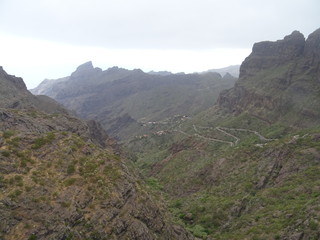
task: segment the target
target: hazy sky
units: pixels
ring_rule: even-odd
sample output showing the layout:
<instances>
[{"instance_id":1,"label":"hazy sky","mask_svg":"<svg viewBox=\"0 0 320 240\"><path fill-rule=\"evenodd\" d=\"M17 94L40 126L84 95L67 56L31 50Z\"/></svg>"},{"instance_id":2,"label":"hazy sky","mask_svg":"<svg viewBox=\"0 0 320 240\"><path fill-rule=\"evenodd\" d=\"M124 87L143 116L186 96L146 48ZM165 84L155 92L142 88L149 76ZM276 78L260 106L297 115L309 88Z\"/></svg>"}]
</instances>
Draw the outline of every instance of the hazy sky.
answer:
<instances>
[{"instance_id":1,"label":"hazy sky","mask_svg":"<svg viewBox=\"0 0 320 240\"><path fill-rule=\"evenodd\" d=\"M145 71L156 70L167 70L175 72L187 72L202 71L213 68L218 68L241 63L251 50L253 43L265 40L273 40L281 39L295 30L302 32L306 37L320 26L320 0L270 0L266 1L254 0L101 0L0 0L0 64L8 73L23 77L28 87L33 88L45 78L56 78L69 75L76 67L84 62L92 60L94 65L105 69L115 65L129 69L140 68Z\"/></svg>"}]
</instances>

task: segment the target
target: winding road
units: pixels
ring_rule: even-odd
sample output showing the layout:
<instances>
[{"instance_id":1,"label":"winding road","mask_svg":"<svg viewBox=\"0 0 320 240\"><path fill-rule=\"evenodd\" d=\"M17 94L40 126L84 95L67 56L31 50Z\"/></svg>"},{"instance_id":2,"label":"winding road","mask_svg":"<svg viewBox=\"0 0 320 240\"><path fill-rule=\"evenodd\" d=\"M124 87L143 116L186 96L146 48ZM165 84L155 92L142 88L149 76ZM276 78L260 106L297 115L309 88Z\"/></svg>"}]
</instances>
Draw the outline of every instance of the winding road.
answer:
<instances>
[{"instance_id":1,"label":"winding road","mask_svg":"<svg viewBox=\"0 0 320 240\"><path fill-rule=\"evenodd\" d=\"M277 140L278 139L273 139L264 137L264 136L257 131L251 130L252 129L236 128L231 128L216 126L218 127L209 127L197 126L193 124L193 128L195 133L191 134L186 132L181 129L181 124L180 124L177 129L172 130L173 132L177 132L184 135L189 137L193 136L196 137L209 141L219 142L229 144L230 146L234 146L238 144L241 139L229 132L236 132L234 131L242 132L246 132L257 135L261 141L265 141L265 142ZM220 132L226 136L230 137L234 139L234 141L229 141L216 138L207 137L202 135L200 131L197 129L207 129L216 130ZM166 125L169 122L152 122L152 124Z\"/></svg>"},{"instance_id":2,"label":"winding road","mask_svg":"<svg viewBox=\"0 0 320 240\"><path fill-rule=\"evenodd\" d=\"M229 144L230 146L234 146L238 144L240 140L240 138L226 131L239 131L252 133L258 136L261 141L273 141L278 139L273 139L267 138L262 135L257 131L252 130L248 129L239 128L234 128L218 127L220 126L214 127L205 127L193 125L193 128L196 133L194 134L189 134L181 130L176 130L173 131L179 132L185 135L190 136L195 136L209 141L213 141L225 143ZM198 128L205 129L211 129L216 130L222 133L227 136L231 137L232 138L236 140L234 142L222 140L221 139L213 138L202 136L198 129ZM179 128L181 129L181 125L179 125Z\"/></svg>"}]
</instances>

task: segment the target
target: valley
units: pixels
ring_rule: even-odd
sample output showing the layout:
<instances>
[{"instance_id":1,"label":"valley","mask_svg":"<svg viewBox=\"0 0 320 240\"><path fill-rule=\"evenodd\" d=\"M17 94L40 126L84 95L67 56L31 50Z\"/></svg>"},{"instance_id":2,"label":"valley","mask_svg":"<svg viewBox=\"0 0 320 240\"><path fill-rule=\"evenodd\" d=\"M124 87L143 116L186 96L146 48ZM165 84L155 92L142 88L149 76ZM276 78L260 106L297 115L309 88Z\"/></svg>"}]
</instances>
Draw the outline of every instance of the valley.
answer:
<instances>
[{"instance_id":1,"label":"valley","mask_svg":"<svg viewBox=\"0 0 320 240\"><path fill-rule=\"evenodd\" d=\"M224 75L210 71L191 74L173 74L168 72L146 73L139 69L131 70L114 67L104 70L93 66L91 62L83 63L69 76L54 80L46 80L30 92L38 96L30 95L22 81L3 72L1 86L11 86L1 92L1 140L0 211L5 227L0 228L1 235L13 239L18 236L36 236L40 239L82 239L195 239L218 240L266 239L301 240L320 239L320 71L320 28L306 38L297 30L277 41L265 41L254 44L252 52L241 65L239 79L228 73ZM52 213L44 227L40 224L47 212ZM29 213L38 217L34 219L27 217ZM39 204L40 211L35 210Z\"/></svg>"}]
</instances>

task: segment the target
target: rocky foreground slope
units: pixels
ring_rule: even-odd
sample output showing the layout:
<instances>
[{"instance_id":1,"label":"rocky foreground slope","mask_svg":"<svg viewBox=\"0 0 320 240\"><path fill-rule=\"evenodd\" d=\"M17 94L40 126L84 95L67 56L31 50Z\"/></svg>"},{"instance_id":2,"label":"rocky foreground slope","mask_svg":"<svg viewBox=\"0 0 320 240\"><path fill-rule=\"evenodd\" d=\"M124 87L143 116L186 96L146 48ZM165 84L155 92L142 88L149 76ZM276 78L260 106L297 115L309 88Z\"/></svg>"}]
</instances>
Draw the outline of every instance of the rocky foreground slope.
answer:
<instances>
[{"instance_id":1,"label":"rocky foreground slope","mask_svg":"<svg viewBox=\"0 0 320 240\"><path fill-rule=\"evenodd\" d=\"M158 201L149 195L143 183L130 171L121 157L116 154L112 146L113 141L103 132L98 124L92 121L84 122L70 115L60 106L52 100L35 97L27 91L22 79L9 75L1 67L0 76L1 95L0 101L0 239L8 240L27 239L131 239L194 239L181 227L172 225Z\"/></svg>"}]
</instances>

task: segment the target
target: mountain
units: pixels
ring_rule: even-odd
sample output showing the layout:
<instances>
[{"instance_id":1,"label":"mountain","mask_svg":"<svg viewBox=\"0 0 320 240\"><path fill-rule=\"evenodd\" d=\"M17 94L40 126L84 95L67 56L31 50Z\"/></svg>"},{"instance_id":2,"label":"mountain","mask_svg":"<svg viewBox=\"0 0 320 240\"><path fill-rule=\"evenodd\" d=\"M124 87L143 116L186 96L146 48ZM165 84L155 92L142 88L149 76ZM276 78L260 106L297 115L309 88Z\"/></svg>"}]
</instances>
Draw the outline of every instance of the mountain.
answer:
<instances>
[{"instance_id":1,"label":"mountain","mask_svg":"<svg viewBox=\"0 0 320 240\"><path fill-rule=\"evenodd\" d=\"M42 95L38 96L33 96L27 89L22 79L14 76L9 75L5 72L1 66L0 67L0 108L13 108L17 109L30 108L36 108L40 110L45 111L48 113L67 113L67 110L48 97Z\"/></svg>"},{"instance_id":2,"label":"mountain","mask_svg":"<svg viewBox=\"0 0 320 240\"><path fill-rule=\"evenodd\" d=\"M297 31L275 42L266 41L254 44L252 52L240 66L240 76L233 87L219 88L220 94L209 94L209 102L200 100L194 90L207 89L207 82L201 82L203 77L212 74L223 80L231 75L222 76L214 73L158 76L151 81L147 75L139 70L130 71L121 69L113 69L118 75L128 73L127 77L121 79L105 80L109 90L100 86L105 105L112 104L112 109L99 105L95 99L97 90L91 92L87 89L95 89L96 83L104 78L97 77L109 73L110 69L105 71L97 70L87 64L95 77L90 77L91 81L86 81L90 75L72 77L67 81L69 85L53 93L56 99L68 99L67 103L79 104L78 111L84 116L90 116L102 122L104 127L122 140L122 147L149 187L159 196L164 195L175 222L180 224L190 231L195 237L202 239L263 239L304 240L320 238L319 188L320 184L320 126L319 122L320 104L319 78L320 74L320 28L309 35L307 39ZM174 94L167 94L159 88L167 79ZM85 88L79 88L71 79L77 80L80 84L85 83ZM193 83L180 92L175 92L186 83ZM194 79L201 83L202 88L193 84ZM78 97L86 93L87 100ZM97 111L96 106L100 106L101 112ZM180 80L176 87L176 78ZM136 84L142 80L142 85Z\"/></svg>"},{"instance_id":3,"label":"mountain","mask_svg":"<svg viewBox=\"0 0 320 240\"><path fill-rule=\"evenodd\" d=\"M134 70L128 70L115 67L102 71L101 69L93 67L91 61L78 67L77 70L68 77L62 79L45 81L36 88L31 91L35 94L44 94L53 98L68 108L73 110L82 117L86 119L94 118L102 124L109 134L122 140L127 139L127 135L134 136L141 130L140 126L142 122L159 121L175 115L193 115L202 111L210 107L216 100L221 90L231 88L237 79L229 75L222 77L218 73L195 74L147 74L138 69Z\"/></svg>"},{"instance_id":4,"label":"mountain","mask_svg":"<svg viewBox=\"0 0 320 240\"><path fill-rule=\"evenodd\" d=\"M204 73L211 72L215 72L221 74L223 76L227 74L233 75L232 76L237 78L239 77L240 69L240 65L232 65L224 68L216 69L211 69L207 71L203 72Z\"/></svg>"},{"instance_id":5,"label":"mountain","mask_svg":"<svg viewBox=\"0 0 320 240\"><path fill-rule=\"evenodd\" d=\"M136 153L135 164L140 168L143 175L160 191L166 193L171 201L170 207L176 217L176 221L185 225L195 236L205 239L320 239L319 191L320 179L319 103L320 49L320 28L306 38L297 31L276 42L261 42L254 45L251 53L240 66L240 77L233 88L222 91L215 105L190 118L178 118L166 125L160 122L153 124L154 134L133 139L126 145L130 150Z\"/></svg>"},{"instance_id":6,"label":"mountain","mask_svg":"<svg viewBox=\"0 0 320 240\"><path fill-rule=\"evenodd\" d=\"M106 135L99 124L93 121L86 122L78 119L71 115L57 103L47 97L36 97L28 92L22 79L9 75L1 67L0 72L1 97L0 103L0 239L178 239L194 239L191 235L177 225L173 225L165 211L163 204L152 195L146 186L118 153L118 149L114 141Z\"/></svg>"},{"instance_id":7,"label":"mountain","mask_svg":"<svg viewBox=\"0 0 320 240\"><path fill-rule=\"evenodd\" d=\"M255 44L251 54L243 63L240 70L240 77L234 88L223 93L219 98L218 104L225 109L236 114L246 111L253 115L271 123L278 121L301 127L306 127L319 124L320 105L318 104L319 96L319 60L320 52L319 43L320 29L312 33L306 41L303 35L297 31L276 42L263 42Z\"/></svg>"}]
</instances>

